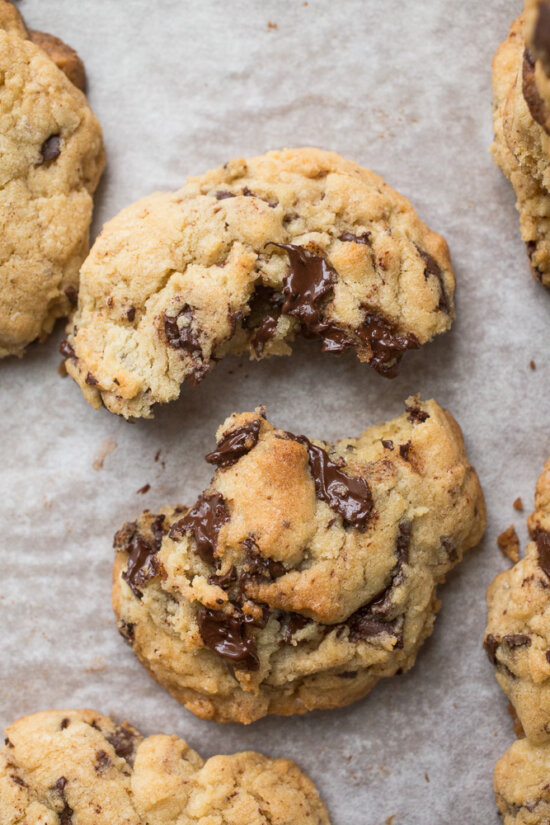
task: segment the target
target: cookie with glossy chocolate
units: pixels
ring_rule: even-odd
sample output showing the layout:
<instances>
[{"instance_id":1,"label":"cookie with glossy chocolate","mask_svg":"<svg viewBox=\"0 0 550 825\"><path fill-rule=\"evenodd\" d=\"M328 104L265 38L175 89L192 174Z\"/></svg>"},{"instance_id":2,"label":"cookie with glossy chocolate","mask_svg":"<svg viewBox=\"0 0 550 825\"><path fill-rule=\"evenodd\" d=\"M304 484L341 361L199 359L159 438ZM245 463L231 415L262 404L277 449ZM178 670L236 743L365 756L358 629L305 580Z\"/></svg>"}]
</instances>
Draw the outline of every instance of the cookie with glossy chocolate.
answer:
<instances>
[{"instance_id":1,"label":"cookie with glossy chocolate","mask_svg":"<svg viewBox=\"0 0 550 825\"><path fill-rule=\"evenodd\" d=\"M146 512L116 534L113 601L120 631L153 677L199 717L247 723L271 713L287 715L345 705L365 695L379 679L411 668L421 643L431 633L438 606L436 587L481 537L485 527L485 505L479 481L466 456L460 429L450 414L434 403L411 398L403 415L387 423L371 427L358 437L327 443L275 428L260 411L232 416L219 428L216 447L206 458L217 468L210 485L191 507L166 507L155 513Z\"/></svg>"},{"instance_id":2,"label":"cookie with glossy chocolate","mask_svg":"<svg viewBox=\"0 0 550 825\"><path fill-rule=\"evenodd\" d=\"M178 192L154 194L127 208L105 226L82 269L79 303L64 348L67 368L91 403L128 417L150 417L153 406L178 398L183 383L198 383L225 354L248 352L253 359L290 353L290 344L298 334L319 340L325 353L351 350L383 375L394 376L404 352L417 348L450 327L454 316L454 278L445 241L419 219L409 202L375 174L332 152L306 148L273 152L247 160L237 159L190 181Z\"/></svg>"},{"instance_id":3,"label":"cookie with glossy chocolate","mask_svg":"<svg viewBox=\"0 0 550 825\"><path fill-rule=\"evenodd\" d=\"M251 751L203 759L177 736L155 735L144 738L127 723L119 724L93 710L54 710L23 717L7 728L4 744L0 751L0 825L167 825L330 825L326 809L313 782L291 760L270 758Z\"/></svg>"},{"instance_id":4,"label":"cookie with glossy chocolate","mask_svg":"<svg viewBox=\"0 0 550 825\"><path fill-rule=\"evenodd\" d=\"M101 129L84 96L74 84L81 85L85 82L83 66L76 52L52 36L28 31L17 9L5 0L0 0L0 75L2 82L0 101L0 135L2 139L0 158L2 232L0 240L0 357L23 354L26 346L34 340L46 338L57 318L68 315L76 302L79 268L88 251L88 234L92 213L92 197L104 167L104 152Z\"/></svg>"},{"instance_id":5,"label":"cookie with glossy chocolate","mask_svg":"<svg viewBox=\"0 0 550 825\"><path fill-rule=\"evenodd\" d=\"M516 204L520 217L521 236L525 244L534 277L546 286L550 286L550 174L549 170L550 136L546 130L546 104L540 96L536 80L542 71L542 61L537 59L526 43L526 31L532 42L543 43L539 28L533 25L536 4L541 14L546 5L528 3L528 8L512 25L507 39L499 48L493 60L493 115L495 139L491 149L495 161L513 185L517 199ZM550 93L547 98L550 105Z\"/></svg>"},{"instance_id":6,"label":"cookie with glossy chocolate","mask_svg":"<svg viewBox=\"0 0 550 825\"><path fill-rule=\"evenodd\" d=\"M527 520L531 541L527 547L525 556L511 568L499 574L489 587L487 595L488 621L484 643L489 658L494 667L497 680L511 702L527 737L534 743L550 742L550 459L536 485L535 510Z\"/></svg>"}]
</instances>

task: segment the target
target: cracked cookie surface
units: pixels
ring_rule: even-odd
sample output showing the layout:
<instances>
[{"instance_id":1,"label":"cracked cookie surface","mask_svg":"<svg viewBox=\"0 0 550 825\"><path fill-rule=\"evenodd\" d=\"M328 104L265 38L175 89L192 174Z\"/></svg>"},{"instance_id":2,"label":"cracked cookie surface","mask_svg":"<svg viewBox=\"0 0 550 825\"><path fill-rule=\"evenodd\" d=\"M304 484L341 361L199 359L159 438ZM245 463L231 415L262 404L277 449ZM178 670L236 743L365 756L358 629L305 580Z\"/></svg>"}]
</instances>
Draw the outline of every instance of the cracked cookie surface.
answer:
<instances>
[{"instance_id":1,"label":"cracked cookie surface","mask_svg":"<svg viewBox=\"0 0 550 825\"><path fill-rule=\"evenodd\" d=\"M104 167L104 153L101 129L84 96L53 61L58 62L70 77L79 75L81 64L76 53L56 38L38 33L29 33L15 7L3 0L0 4L0 134L2 142L0 157L0 210L3 220L0 250L0 357L23 354L25 347L34 340L43 338L50 332L57 318L67 315L76 301L79 268L88 251L88 234L92 211L92 196ZM41 47L28 38L42 38Z\"/></svg>"},{"instance_id":2,"label":"cracked cookie surface","mask_svg":"<svg viewBox=\"0 0 550 825\"><path fill-rule=\"evenodd\" d=\"M166 735L143 737L127 723L120 725L92 710L55 711L39 713L20 719L7 728L4 745L0 750L0 825L149 825L330 825L327 812L312 781L290 760L269 758L252 751L203 760L183 739Z\"/></svg>"},{"instance_id":3,"label":"cracked cookie surface","mask_svg":"<svg viewBox=\"0 0 550 825\"><path fill-rule=\"evenodd\" d=\"M460 430L451 415L434 403L411 398L402 416L366 430L361 436L332 443L314 441L272 427L261 410L231 416L219 429L217 447L206 458L218 468L208 489L199 496L193 507L165 507L124 526L115 536L113 603L120 631L151 675L199 717L248 723L271 712L285 715L344 705L363 697L381 677L411 668L422 641L431 633L437 608L436 586L482 536L485 525L485 505L477 476L467 459Z\"/></svg>"},{"instance_id":4,"label":"cracked cookie surface","mask_svg":"<svg viewBox=\"0 0 550 825\"><path fill-rule=\"evenodd\" d=\"M544 118L535 80L541 70L541 61L536 59L526 46L525 30L533 12L529 9L512 24L507 40L498 49L493 61L493 118L495 137L491 150L495 161L512 184L516 195L516 205L519 213L521 236L525 244L533 276L545 286L550 286L550 172L549 167L550 137L542 125Z\"/></svg>"},{"instance_id":5,"label":"cracked cookie surface","mask_svg":"<svg viewBox=\"0 0 550 825\"><path fill-rule=\"evenodd\" d=\"M64 348L67 369L92 404L129 417L150 417L152 406L178 398L183 382L198 383L224 354L247 352L254 359L290 353L290 343L299 333L320 339L325 352L352 350L381 373L392 377L405 350L415 349L449 328L454 317L454 278L445 241L419 219L409 202L373 173L331 152L305 148L272 152L248 160L237 159L199 177L191 178L178 192L153 194L128 207L105 226L82 268L79 301Z\"/></svg>"}]
</instances>

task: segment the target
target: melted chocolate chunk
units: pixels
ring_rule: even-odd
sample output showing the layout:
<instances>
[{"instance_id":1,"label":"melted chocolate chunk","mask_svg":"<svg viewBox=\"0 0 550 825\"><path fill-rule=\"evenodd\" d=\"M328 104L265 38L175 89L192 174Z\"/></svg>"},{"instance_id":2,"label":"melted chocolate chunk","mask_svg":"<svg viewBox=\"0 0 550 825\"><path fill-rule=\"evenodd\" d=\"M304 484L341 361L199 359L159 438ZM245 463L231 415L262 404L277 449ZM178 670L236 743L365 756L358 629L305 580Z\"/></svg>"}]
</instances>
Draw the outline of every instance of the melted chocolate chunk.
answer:
<instances>
[{"instance_id":1,"label":"melted chocolate chunk","mask_svg":"<svg viewBox=\"0 0 550 825\"><path fill-rule=\"evenodd\" d=\"M235 566L231 566L227 573L223 575L213 575L208 578L209 584L217 586L225 590L229 589L233 583L235 583L237 579L237 571Z\"/></svg>"},{"instance_id":2,"label":"melted chocolate chunk","mask_svg":"<svg viewBox=\"0 0 550 825\"><path fill-rule=\"evenodd\" d=\"M215 196L216 200L221 200L229 198L233 198L236 197L236 194L228 191L226 190L219 190L215 192Z\"/></svg>"},{"instance_id":3,"label":"melted chocolate chunk","mask_svg":"<svg viewBox=\"0 0 550 825\"><path fill-rule=\"evenodd\" d=\"M535 62L533 57L526 48L523 53L522 72L522 93L530 113L534 120L544 128L546 117L546 106L537 89L535 77Z\"/></svg>"},{"instance_id":4,"label":"melted chocolate chunk","mask_svg":"<svg viewBox=\"0 0 550 825\"><path fill-rule=\"evenodd\" d=\"M283 634L283 642L287 644L291 642L295 633L303 628L312 621L308 618L298 613L290 612L286 614L286 621L282 630Z\"/></svg>"},{"instance_id":5,"label":"melted chocolate chunk","mask_svg":"<svg viewBox=\"0 0 550 825\"><path fill-rule=\"evenodd\" d=\"M417 406L410 407L406 407L408 421L409 420L412 423L423 423L430 417L428 413Z\"/></svg>"},{"instance_id":6,"label":"melted chocolate chunk","mask_svg":"<svg viewBox=\"0 0 550 825\"><path fill-rule=\"evenodd\" d=\"M349 628L349 638L353 641L361 641L386 633L397 636L398 640L396 647L401 647L398 629L399 619L389 621L379 616L373 615L370 610L370 605L360 608L353 614L349 618L346 623Z\"/></svg>"},{"instance_id":7,"label":"melted chocolate chunk","mask_svg":"<svg viewBox=\"0 0 550 825\"><path fill-rule=\"evenodd\" d=\"M446 291L443 273L439 265L432 255L415 244L417 250L425 265L424 275L426 280L431 276L436 278L439 284L440 294L438 309L448 314L450 313L450 302Z\"/></svg>"},{"instance_id":8,"label":"melted chocolate chunk","mask_svg":"<svg viewBox=\"0 0 550 825\"><path fill-rule=\"evenodd\" d=\"M59 352L66 358L76 358L74 349L68 341L65 338L61 343L59 347Z\"/></svg>"},{"instance_id":9,"label":"melted chocolate chunk","mask_svg":"<svg viewBox=\"0 0 550 825\"><path fill-rule=\"evenodd\" d=\"M381 443L385 448L390 450L391 451L395 450L394 449L394 445L393 441L389 440L382 439Z\"/></svg>"},{"instance_id":10,"label":"melted chocolate chunk","mask_svg":"<svg viewBox=\"0 0 550 825\"><path fill-rule=\"evenodd\" d=\"M283 313L299 318L306 330L314 334L319 332L320 310L319 303L331 293L337 277L335 271L325 258L316 255L300 245L275 243L274 245L285 250L288 254L290 266L289 271L284 280L283 291L285 298L282 308Z\"/></svg>"},{"instance_id":11,"label":"melted chocolate chunk","mask_svg":"<svg viewBox=\"0 0 550 825\"><path fill-rule=\"evenodd\" d=\"M496 655L496 651L500 643L492 634L488 634L485 639L483 645L489 660L494 667L497 663Z\"/></svg>"},{"instance_id":12,"label":"melted chocolate chunk","mask_svg":"<svg viewBox=\"0 0 550 825\"><path fill-rule=\"evenodd\" d=\"M272 581L284 575L287 571L282 563L268 557L264 557L261 553L254 539L250 537L242 542L246 552L243 564L243 570L240 577L240 582L243 588L251 580L265 579Z\"/></svg>"},{"instance_id":13,"label":"melted chocolate chunk","mask_svg":"<svg viewBox=\"0 0 550 825\"><path fill-rule=\"evenodd\" d=\"M362 476L349 476L341 470L342 463L338 463L330 458L325 450L311 443L306 436L295 436L289 433L288 437L303 444L307 448L310 467L315 486L316 496L327 503L330 507L342 517L345 525L351 526L361 531L365 530L374 510L374 506L371 492L367 482Z\"/></svg>"},{"instance_id":14,"label":"melted chocolate chunk","mask_svg":"<svg viewBox=\"0 0 550 825\"><path fill-rule=\"evenodd\" d=\"M550 5L546 2L539 4L538 14L533 33L533 45L537 53L547 62L550 60Z\"/></svg>"},{"instance_id":15,"label":"melted chocolate chunk","mask_svg":"<svg viewBox=\"0 0 550 825\"><path fill-rule=\"evenodd\" d=\"M276 330L278 321L278 317L271 315L267 315L262 321L259 326L255 328L254 332L251 338L251 343L258 358L262 356L265 344L274 337Z\"/></svg>"},{"instance_id":16,"label":"melted chocolate chunk","mask_svg":"<svg viewBox=\"0 0 550 825\"><path fill-rule=\"evenodd\" d=\"M225 468L231 466L256 446L258 440L261 423L259 419L255 419L247 424L224 435L217 445L216 449L205 456L206 461L220 468Z\"/></svg>"},{"instance_id":17,"label":"melted chocolate chunk","mask_svg":"<svg viewBox=\"0 0 550 825\"><path fill-rule=\"evenodd\" d=\"M117 726L113 734L105 737L114 750L117 756L124 759L132 767L134 763L137 744L137 734L128 726L123 724Z\"/></svg>"},{"instance_id":18,"label":"melted chocolate chunk","mask_svg":"<svg viewBox=\"0 0 550 825\"><path fill-rule=\"evenodd\" d=\"M378 313L368 312L365 316L364 322L356 331L359 339L371 349L372 354L369 364L381 375L392 378L397 375L398 366L404 352L410 349L418 349L420 345L415 335L411 333L401 334L396 333L391 323Z\"/></svg>"},{"instance_id":19,"label":"melted chocolate chunk","mask_svg":"<svg viewBox=\"0 0 550 825\"><path fill-rule=\"evenodd\" d=\"M409 441L404 444L399 445L399 450L401 457L406 461L410 460L409 459L409 453L411 445L411 441Z\"/></svg>"},{"instance_id":20,"label":"melted chocolate chunk","mask_svg":"<svg viewBox=\"0 0 550 825\"><path fill-rule=\"evenodd\" d=\"M186 516L181 519L173 525L170 531L170 538L180 537L184 533L192 533L197 546L197 551L202 560L207 564L214 565L215 561L214 553L216 548L219 530L229 519L229 514L226 509L223 497L219 492L208 495L201 495Z\"/></svg>"},{"instance_id":21,"label":"melted chocolate chunk","mask_svg":"<svg viewBox=\"0 0 550 825\"><path fill-rule=\"evenodd\" d=\"M349 231L345 231L339 236L339 240L346 242L353 242L359 244L370 245L371 241L370 240L371 236L369 232L366 232L358 236Z\"/></svg>"},{"instance_id":22,"label":"melted chocolate chunk","mask_svg":"<svg viewBox=\"0 0 550 825\"><path fill-rule=\"evenodd\" d=\"M58 135L52 135L43 142L40 150L41 160L38 164L39 166L54 160L60 155L61 149L61 137Z\"/></svg>"},{"instance_id":23,"label":"melted chocolate chunk","mask_svg":"<svg viewBox=\"0 0 550 825\"><path fill-rule=\"evenodd\" d=\"M528 635L522 634L510 634L503 637L502 641L506 643L510 649L525 646L529 646L531 643L531 639Z\"/></svg>"},{"instance_id":24,"label":"melted chocolate chunk","mask_svg":"<svg viewBox=\"0 0 550 825\"><path fill-rule=\"evenodd\" d=\"M196 333L193 328L193 319L194 311L189 305L185 305L175 317L164 315L164 330L167 342L172 348L182 350L191 356L202 355L201 347ZM180 327L177 322L178 318L183 318L187 323Z\"/></svg>"},{"instance_id":25,"label":"melted chocolate chunk","mask_svg":"<svg viewBox=\"0 0 550 825\"><path fill-rule=\"evenodd\" d=\"M135 319L136 313L136 309L133 305L126 311L126 316L129 322L133 322Z\"/></svg>"},{"instance_id":26,"label":"melted chocolate chunk","mask_svg":"<svg viewBox=\"0 0 550 825\"><path fill-rule=\"evenodd\" d=\"M542 528L537 528L534 532L533 538L536 543L538 552L538 564L545 574L550 578L550 533Z\"/></svg>"},{"instance_id":27,"label":"melted chocolate chunk","mask_svg":"<svg viewBox=\"0 0 550 825\"><path fill-rule=\"evenodd\" d=\"M212 610L201 605L197 612L197 620L201 636L206 646L213 650L221 657L230 661L234 666L251 671L258 670L259 666L255 639L247 634L247 622L243 614L239 610L232 615L219 611Z\"/></svg>"},{"instance_id":28,"label":"melted chocolate chunk","mask_svg":"<svg viewBox=\"0 0 550 825\"><path fill-rule=\"evenodd\" d=\"M124 548L128 554L128 563L126 571L122 572L122 577L127 583L136 597L141 600L143 594L139 588L148 581L159 575L161 570L161 566L156 556L161 546L162 539L168 529L164 527L165 515L158 515L150 526L153 537L152 541L146 539L136 531L131 536L125 544Z\"/></svg>"},{"instance_id":29,"label":"melted chocolate chunk","mask_svg":"<svg viewBox=\"0 0 550 825\"><path fill-rule=\"evenodd\" d=\"M99 382L98 381L92 373L88 372L85 381L86 384L90 386L97 386Z\"/></svg>"}]
</instances>

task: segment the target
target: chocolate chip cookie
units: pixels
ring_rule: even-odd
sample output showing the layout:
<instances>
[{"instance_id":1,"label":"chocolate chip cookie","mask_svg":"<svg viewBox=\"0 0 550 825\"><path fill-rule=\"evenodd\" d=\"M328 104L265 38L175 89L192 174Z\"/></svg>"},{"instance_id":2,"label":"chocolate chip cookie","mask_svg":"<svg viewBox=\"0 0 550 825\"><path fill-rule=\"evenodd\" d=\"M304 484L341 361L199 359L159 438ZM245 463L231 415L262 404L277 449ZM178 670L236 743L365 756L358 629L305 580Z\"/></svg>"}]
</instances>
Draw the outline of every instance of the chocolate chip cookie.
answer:
<instances>
[{"instance_id":1,"label":"chocolate chip cookie","mask_svg":"<svg viewBox=\"0 0 550 825\"><path fill-rule=\"evenodd\" d=\"M253 359L290 353L290 343L298 333L319 339L325 352L353 351L382 375L394 376L404 351L415 349L450 327L454 316L454 278L445 241L422 223L408 201L371 172L332 152L306 148L273 152L247 160L237 159L190 181L178 192L154 194L127 208L106 225L82 268L79 304L63 347L67 368L91 403L127 417L150 417L152 406L178 398L183 382L199 383L218 359L229 353L248 352Z\"/></svg>"},{"instance_id":2,"label":"chocolate chip cookie","mask_svg":"<svg viewBox=\"0 0 550 825\"><path fill-rule=\"evenodd\" d=\"M494 667L497 680L511 702L527 737L534 743L550 742L550 459L537 483L535 499L535 512L527 519L531 541L527 547L525 556L511 568L499 574L489 587L487 595L488 621L484 643L489 658Z\"/></svg>"},{"instance_id":3,"label":"chocolate chip cookie","mask_svg":"<svg viewBox=\"0 0 550 825\"><path fill-rule=\"evenodd\" d=\"M0 357L23 354L25 347L34 340L44 338L51 330L57 318L68 315L77 298L79 268L88 251L88 234L92 213L92 196L104 167L104 152L101 129L84 96L74 84L85 84L84 68L77 54L55 37L28 31L16 8L5 0L0 0L0 134L2 145L0 156L0 211L2 215L2 235L0 241Z\"/></svg>"},{"instance_id":4,"label":"chocolate chip cookie","mask_svg":"<svg viewBox=\"0 0 550 825\"><path fill-rule=\"evenodd\" d=\"M294 763L284 759L273 759L251 751L225 756L215 756L205 761L181 739L175 736L157 735L144 738L127 723L120 725L92 710L56 711L39 713L20 719L7 729L4 745L0 750L0 825L121 825L291 825L330 825L326 809L313 783Z\"/></svg>"},{"instance_id":5,"label":"chocolate chip cookie","mask_svg":"<svg viewBox=\"0 0 550 825\"><path fill-rule=\"evenodd\" d=\"M216 447L205 458L217 468L210 485L191 507L176 506L145 513L116 533L113 601L120 631L152 675L192 712L203 718L248 723L270 713L287 715L344 705L363 697L380 678L410 669L422 642L431 633L438 606L436 587L485 532L485 504L477 476L466 456L460 429L450 414L433 402L409 398L405 413L390 422L369 428L359 437L328 443L276 429L265 417L265 410L233 415L219 428Z\"/></svg>"},{"instance_id":6,"label":"chocolate chip cookie","mask_svg":"<svg viewBox=\"0 0 550 825\"><path fill-rule=\"evenodd\" d=\"M493 92L494 100L493 115L495 139L491 150L495 161L509 179L515 190L520 218L521 237L525 243L533 276L546 286L550 286L550 136L547 131L547 111L550 104L550 82L545 74L546 59L540 59L544 55L550 55L550 30L545 23L550 5L528 2L526 11L512 25L507 39L499 48L493 60ZM529 40L526 44L526 32Z\"/></svg>"},{"instance_id":7,"label":"chocolate chip cookie","mask_svg":"<svg viewBox=\"0 0 550 825\"><path fill-rule=\"evenodd\" d=\"M544 825L550 822L550 744L535 744L526 739L520 739L514 743L497 763L494 778L494 787L498 808L503 820L503 825Z\"/></svg>"}]
</instances>

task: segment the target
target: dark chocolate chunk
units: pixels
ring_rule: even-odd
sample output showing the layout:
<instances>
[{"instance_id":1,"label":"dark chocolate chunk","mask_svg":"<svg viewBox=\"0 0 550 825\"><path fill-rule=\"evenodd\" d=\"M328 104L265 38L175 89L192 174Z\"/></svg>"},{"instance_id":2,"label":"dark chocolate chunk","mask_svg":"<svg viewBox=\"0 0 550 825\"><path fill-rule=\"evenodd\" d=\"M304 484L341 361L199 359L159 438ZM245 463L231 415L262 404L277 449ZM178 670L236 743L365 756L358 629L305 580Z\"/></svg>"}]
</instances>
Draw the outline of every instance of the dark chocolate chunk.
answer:
<instances>
[{"instance_id":1,"label":"dark chocolate chunk","mask_svg":"<svg viewBox=\"0 0 550 825\"><path fill-rule=\"evenodd\" d=\"M160 549L163 537L168 529L164 526L165 516L161 514L157 516L151 524L150 529L153 534L153 540L148 540L134 530L127 540L123 541L123 549L129 554L127 569L122 574L123 579L127 582L136 597L141 599L143 595L139 587L160 574L161 566L156 556ZM115 545L117 542L117 537L115 537Z\"/></svg>"},{"instance_id":2,"label":"dark chocolate chunk","mask_svg":"<svg viewBox=\"0 0 550 825\"><path fill-rule=\"evenodd\" d=\"M59 818L59 825L72 825L72 817L73 811L67 803L65 795L65 790L67 783L66 778L62 776L55 782L54 788L60 796L64 804L63 810L58 814Z\"/></svg>"},{"instance_id":3,"label":"dark chocolate chunk","mask_svg":"<svg viewBox=\"0 0 550 825\"><path fill-rule=\"evenodd\" d=\"M398 636L398 620L396 619L389 621L381 617L374 615L370 612L370 604L365 607L359 608L355 613L350 616L346 623L349 628L349 638L353 641L360 641L386 633ZM395 647L400 647L399 642Z\"/></svg>"},{"instance_id":4,"label":"dark chocolate chunk","mask_svg":"<svg viewBox=\"0 0 550 825\"><path fill-rule=\"evenodd\" d=\"M523 54L522 71L522 93L532 118L545 129L546 115L546 106L538 91L535 78L535 62L528 49L525 49Z\"/></svg>"},{"instance_id":5,"label":"dark chocolate chunk","mask_svg":"<svg viewBox=\"0 0 550 825\"><path fill-rule=\"evenodd\" d=\"M228 191L226 190L219 190L215 192L215 198L218 200L222 200L224 199L236 197L236 194Z\"/></svg>"},{"instance_id":6,"label":"dark chocolate chunk","mask_svg":"<svg viewBox=\"0 0 550 825\"><path fill-rule=\"evenodd\" d=\"M185 305L175 317L164 315L164 330L167 342L172 348L182 350L191 356L202 355L201 347L196 333L193 328L193 321L194 311L189 305ZM177 322L179 318L183 318L187 323L180 327Z\"/></svg>"},{"instance_id":7,"label":"dark chocolate chunk","mask_svg":"<svg viewBox=\"0 0 550 825\"><path fill-rule=\"evenodd\" d=\"M538 564L545 574L550 578L550 533L542 528L537 528L534 532L533 538L536 543L538 552Z\"/></svg>"},{"instance_id":8,"label":"dark chocolate chunk","mask_svg":"<svg viewBox=\"0 0 550 825\"><path fill-rule=\"evenodd\" d=\"M257 655L255 639L248 635L245 616L238 610L232 615L221 611L215 611L200 605L197 611L197 620L201 636L206 646L223 658L229 660L234 666L251 671L259 669L259 660Z\"/></svg>"},{"instance_id":9,"label":"dark chocolate chunk","mask_svg":"<svg viewBox=\"0 0 550 825\"><path fill-rule=\"evenodd\" d=\"M249 537L243 541L243 545L246 551L243 563L243 567L240 579L242 585L244 586L251 580L265 579L272 581L280 577L286 573L286 569L282 563L262 555L253 537Z\"/></svg>"},{"instance_id":10,"label":"dark chocolate chunk","mask_svg":"<svg viewBox=\"0 0 550 825\"><path fill-rule=\"evenodd\" d=\"M47 162L53 161L60 155L61 149L61 138L59 134L55 135L52 135L45 140L40 148L41 160L38 165L42 165Z\"/></svg>"},{"instance_id":11,"label":"dark chocolate chunk","mask_svg":"<svg viewBox=\"0 0 550 825\"><path fill-rule=\"evenodd\" d=\"M533 32L533 46L537 53L543 58L546 63L550 61L550 6L547 2L543 2L539 5L537 18Z\"/></svg>"},{"instance_id":12,"label":"dark chocolate chunk","mask_svg":"<svg viewBox=\"0 0 550 825\"><path fill-rule=\"evenodd\" d=\"M235 566L231 566L227 572L223 575L218 575L214 574L208 578L208 582L213 585L217 586L225 590L230 588L232 584L236 582L237 578L237 572Z\"/></svg>"},{"instance_id":13,"label":"dark chocolate chunk","mask_svg":"<svg viewBox=\"0 0 550 825\"><path fill-rule=\"evenodd\" d=\"M325 502L343 518L344 524L354 527L360 531L364 531L374 511L374 506L371 492L367 482L362 476L349 476L341 470L342 463L334 461L330 458L325 450L311 443L306 436L295 436L289 433L288 437L303 444L308 451L309 463L315 486L316 496Z\"/></svg>"},{"instance_id":14,"label":"dark chocolate chunk","mask_svg":"<svg viewBox=\"0 0 550 825\"><path fill-rule=\"evenodd\" d=\"M369 232L365 232L358 236L349 231L345 231L339 236L339 240L346 242L353 242L359 244L370 245L370 240L371 236Z\"/></svg>"},{"instance_id":15,"label":"dark chocolate chunk","mask_svg":"<svg viewBox=\"0 0 550 825\"><path fill-rule=\"evenodd\" d=\"M361 326L356 331L360 340L369 347L372 353L369 363L378 373L386 377L393 377L397 375L398 366L404 352L410 349L418 349L420 345L415 335L411 333L402 334L395 332L393 325L380 314L368 311Z\"/></svg>"},{"instance_id":16,"label":"dark chocolate chunk","mask_svg":"<svg viewBox=\"0 0 550 825\"><path fill-rule=\"evenodd\" d=\"M13 749L14 747L13 743L10 741L8 737L5 737L4 740L4 745L9 748Z\"/></svg>"},{"instance_id":17,"label":"dark chocolate chunk","mask_svg":"<svg viewBox=\"0 0 550 825\"><path fill-rule=\"evenodd\" d=\"M134 640L135 630L135 624L131 623L128 623L123 620L119 620L118 626L118 630L120 634L125 640L128 644L132 645Z\"/></svg>"},{"instance_id":18,"label":"dark chocolate chunk","mask_svg":"<svg viewBox=\"0 0 550 825\"><path fill-rule=\"evenodd\" d=\"M496 651L500 643L492 634L488 634L485 639L483 645L486 652L488 658L492 665L496 666L497 662L496 655Z\"/></svg>"},{"instance_id":19,"label":"dark chocolate chunk","mask_svg":"<svg viewBox=\"0 0 550 825\"><path fill-rule=\"evenodd\" d=\"M77 292L74 286L70 285L63 290L66 296L70 303L73 307L77 305Z\"/></svg>"},{"instance_id":20,"label":"dark chocolate chunk","mask_svg":"<svg viewBox=\"0 0 550 825\"><path fill-rule=\"evenodd\" d=\"M104 770L108 768L111 762L110 758L107 753L103 750L99 750L96 754L96 762L94 767L96 772L99 773L103 772Z\"/></svg>"},{"instance_id":21,"label":"dark chocolate chunk","mask_svg":"<svg viewBox=\"0 0 550 825\"><path fill-rule=\"evenodd\" d=\"M509 648L515 648L525 646L529 646L531 643L531 639L528 635L522 634L510 634L503 637L502 641L507 644Z\"/></svg>"},{"instance_id":22,"label":"dark chocolate chunk","mask_svg":"<svg viewBox=\"0 0 550 825\"><path fill-rule=\"evenodd\" d=\"M258 358L262 355L265 344L274 337L277 328L278 318L272 315L268 315L263 319L258 327L256 327L251 338L251 343Z\"/></svg>"},{"instance_id":23,"label":"dark chocolate chunk","mask_svg":"<svg viewBox=\"0 0 550 825\"><path fill-rule=\"evenodd\" d=\"M441 544L445 551L450 561L455 562L458 557L458 553L455 545L453 541L449 537L443 536L440 539Z\"/></svg>"},{"instance_id":24,"label":"dark chocolate chunk","mask_svg":"<svg viewBox=\"0 0 550 825\"><path fill-rule=\"evenodd\" d=\"M303 615L292 612L286 613L286 620L282 628L283 636L283 641L287 644L291 642L294 635L297 631L305 627L311 620Z\"/></svg>"},{"instance_id":25,"label":"dark chocolate chunk","mask_svg":"<svg viewBox=\"0 0 550 825\"><path fill-rule=\"evenodd\" d=\"M59 352L66 358L76 358L74 350L70 343L65 339L61 343L59 347Z\"/></svg>"},{"instance_id":26,"label":"dark chocolate chunk","mask_svg":"<svg viewBox=\"0 0 550 825\"><path fill-rule=\"evenodd\" d=\"M389 440L382 439L381 443L385 448L390 450L391 451L395 450L394 449L394 445L393 441Z\"/></svg>"},{"instance_id":27,"label":"dark chocolate chunk","mask_svg":"<svg viewBox=\"0 0 550 825\"><path fill-rule=\"evenodd\" d=\"M206 461L221 468L225 468L231 466L256 446L258 440L261 423L259 419L255 419L247 424L242 426L223 435L221 440L218 443L216 449L205 456Z\"/></svg>"},{"instance_id":28,"label":"dark chocolate chunk","mask_svg":"<svg viewBox=\"0 0 550 825\"><path fill-rule=\"evenodd\" d=\"M401 457L406 461L410 460L409 459L409 454L411 443L411 441L409 441L404 444L399 445L399 450Z\"/></svg>"},{"instance_id":29,"label":"dark chocolate chunk","mask_svg":"<svg viewBox=\"0 0 550 825\"><path fill-rule=\"evenodd\" d=\"M428 413L417 406L409 407L408 405L406 408L407 413L407 417L411 423L423 423L430 417Z\"/></svg>"},{"instance_id":30,"label":"dark chocolate chunk","mask_svg":"<svg viewBox=\"0 0 550 825\"><path fill-rule=\"evenodd\" d=\"M63 718L61 722L60 727L62 730L67 728L70 724L70 719L66 717L64 718Z\"/></svg>"},{"instance_id":31,"label":"dark chocolate chunk","mask_svg":"<svg viewBox=\"0 0 550 825\"><path fill-rule=\"evenodd\" d=\"M105 737L114 750L117 756L124 759L132 767L134 763L138 736L129 726L124 723L117 726L113 734Z\"/></svg>"},{"instance_id":32,"label":"dark chocolate chunk","mask_svg":"<svg viewBox=\"0 0 550 825\"><path fill-rule=\"evenodd\" d=\"M450 313L450 301L446 291L442 270L437 262L430 253L422 249L415 244L417 250L425 265L424 275L426 280L431 276L436 278L439 284L440 294L438 309L448 314Z\"/></svg>"},{"instance_id":33,"label":"dark chocolate chunk","mask_svg":"<svg viewBox=\"0 0 550 825\"><path fill-rule=\"evenodd\" d=\"M547 652L546 650L545 656L549 664L550 662L550 650L548 650Z\"/></svg>"},{"instance_id":34,"label":"dark chocolate chunk","mask_svg":"<svg viewBox=\"0 0 550 825\"><path fill-rule=\"evenodd\" d=\"M90 386L97 386L99 382L98 381L92 373L88 372L85 381L86 384Z\"/></svg>"},{"instance_id":35,"label":"dark chocolate chunk","mask_svg":"<svg viewBox=\"0 0 550 825\"><path fill-rule=\"evenodd\" d=\"M10 777L14 783L24 788L28 787L27 783L20 777L16 775L10 773Z\"/></svg>"},{"instance_id":36,"label":"dark chocolate chunk","mask_svg":"<svg viewBox=\"0 0 550 825\"><path fill-rule=\"evenodd\" d=\"M133 322L135 319L136 313L136 309L133 305L127 310L126 315L128 321Z\"/></svg>"},{"instance_id":37,"label":"dark chocolate chunk","mask_svg":"<svg viewBox=\"0 0 550 825\"><path fill-rule=\"evenodd\" d=\"M229 520L229 514L226 509L223 497L219 492L207 495L201 495L195 504L184 517L171 526L170 537L175 538L187 532L193 534L199 555L206 564L213 565L215 560L214 554L217 543L218 534L221 526Z\"/></svg>"},{"instance_id":38,"label":"dark chocolate chunk","mask_svg":"<svg viewBox=\"0 0 550 825\"><path fill-rule=\"evenodd\" d=\"M147 483L144 485L136 491L136 494L140 494L144 495L145 494L151 489L151 484Z\"/></svg>"}]
</instances>

